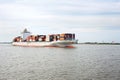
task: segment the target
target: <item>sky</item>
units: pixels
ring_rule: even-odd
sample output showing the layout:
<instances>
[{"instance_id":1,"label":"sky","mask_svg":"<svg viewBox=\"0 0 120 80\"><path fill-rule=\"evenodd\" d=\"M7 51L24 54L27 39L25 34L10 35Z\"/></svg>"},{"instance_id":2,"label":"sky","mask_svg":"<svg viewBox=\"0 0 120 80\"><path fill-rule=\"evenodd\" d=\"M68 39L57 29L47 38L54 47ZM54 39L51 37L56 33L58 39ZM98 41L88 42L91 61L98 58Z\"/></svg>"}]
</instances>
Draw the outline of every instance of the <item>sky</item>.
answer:
<instances>
[{"instance_id":1,"label":"sky","mask_svg":"<svg viewBox=\"0 0 120 80\"><path fill-rule=\"evenodd\" d=\"M0 42L12 41L14 37L21 35L20 33L22 32L25 27L35 35L40 34L46 34L67 33L75 33L76 35L76 39L78 39L80 43L81 42L116 42L120 43L120 0L0 0L0 33L1 39L0 37Z\"/></svg>"}]
</instances>

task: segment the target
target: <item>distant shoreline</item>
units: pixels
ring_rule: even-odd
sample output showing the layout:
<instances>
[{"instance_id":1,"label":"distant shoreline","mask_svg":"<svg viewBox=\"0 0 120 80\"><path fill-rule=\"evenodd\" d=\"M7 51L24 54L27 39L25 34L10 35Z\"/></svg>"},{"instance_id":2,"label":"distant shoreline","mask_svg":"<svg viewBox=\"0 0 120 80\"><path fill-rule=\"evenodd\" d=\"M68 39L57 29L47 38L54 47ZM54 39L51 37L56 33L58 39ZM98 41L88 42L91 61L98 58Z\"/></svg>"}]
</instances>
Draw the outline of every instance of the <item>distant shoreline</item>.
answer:
<instances>
[{"instance_id":1,"label":"distant shoreline","mask_svg":"<svg viewBox=\"0 0 120 80\"><path fill-rule=\"evenodd\" d=\"M11 44L13 42L0 42L0 44Z\"/></svg>"},{"instance_id":2,"label":"distant shoreline","mask_svg":"<svg viewBox=\"0 0 120 80\"><path fill-rule=\"evenodd\" d=\"M97 45L120 45L120 43L97 43L88 42L84 43L77 43L80 44L84 44Z\"/></svg>"},{"instance_id":3,"label":"distant shoreline","mask_svg":"<svg viewBox=\"0 0 120 80\"><path fill-rule=\"evenodd\" d=\"M120 43L104 43L92 42L84 42L82 43L76 43L79 44L84 44L97 45L120 45ZM13 42L0 42L0 44L11 44Z\"/></svg>"}]
</instances>

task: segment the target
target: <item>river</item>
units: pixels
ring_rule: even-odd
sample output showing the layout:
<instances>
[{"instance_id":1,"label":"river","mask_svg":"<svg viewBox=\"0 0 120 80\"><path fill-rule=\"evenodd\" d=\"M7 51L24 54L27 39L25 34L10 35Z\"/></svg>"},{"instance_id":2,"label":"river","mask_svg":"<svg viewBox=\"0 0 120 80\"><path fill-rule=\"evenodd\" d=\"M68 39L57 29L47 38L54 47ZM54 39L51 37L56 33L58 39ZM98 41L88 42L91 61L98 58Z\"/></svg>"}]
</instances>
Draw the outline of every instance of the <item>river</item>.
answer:
<instances>
[{"instance_id":1,"label":"river","mask_svg":"<svg viewBox=\"0 0 120 80\"><path fill-rule=\"evenodd\" d=\"M76 48L59 48L39 47L21 47L13 46L9 44L0 44L0 80L120 80L120 45L76 45Z\"/></svg>"}]
</instances>

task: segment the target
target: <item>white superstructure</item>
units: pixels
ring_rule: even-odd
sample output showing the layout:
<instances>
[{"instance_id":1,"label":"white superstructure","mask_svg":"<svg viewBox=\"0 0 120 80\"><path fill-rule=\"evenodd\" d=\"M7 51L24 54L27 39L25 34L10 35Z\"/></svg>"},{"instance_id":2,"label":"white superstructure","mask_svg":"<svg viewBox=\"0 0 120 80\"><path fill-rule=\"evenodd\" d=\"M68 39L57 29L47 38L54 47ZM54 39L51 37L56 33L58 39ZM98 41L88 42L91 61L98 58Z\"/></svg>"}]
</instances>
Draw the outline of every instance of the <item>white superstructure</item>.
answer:
<instances>
[{"instance_id":1,"label":"white superstructure","mask_svg":"<svg viewBox=\"0 0 120 80\"><path fill-rule=\"evenodd\" d=\"M22 36L23 40L26 40L29 35L30 37L31 33L32 32L30 32L25 28L23 32L22 31Z\"/></svg>"}]
</instances>

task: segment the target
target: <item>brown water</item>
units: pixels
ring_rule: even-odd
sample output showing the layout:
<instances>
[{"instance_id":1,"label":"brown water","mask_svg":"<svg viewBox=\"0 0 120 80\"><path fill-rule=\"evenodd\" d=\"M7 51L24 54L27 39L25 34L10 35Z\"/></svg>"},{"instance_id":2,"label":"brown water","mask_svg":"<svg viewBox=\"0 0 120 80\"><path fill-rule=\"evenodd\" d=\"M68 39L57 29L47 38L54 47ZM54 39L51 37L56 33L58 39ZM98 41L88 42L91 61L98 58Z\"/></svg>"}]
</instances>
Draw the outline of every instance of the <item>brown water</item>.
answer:
<instances>
[{"instance_id":1,"label":"brown water","mask_svg":"<svg viewBox=\"0 0 120 80\"><path fill-rule=\"evenodd\" d=\"M31 47L18 47L9 45L1 44L0 45L0 80L120 80L120 45L77 45L77 47L75 48L70 49L66 48L49 48L41 47L37 48Z\"/></svg>"}]
</instances>

